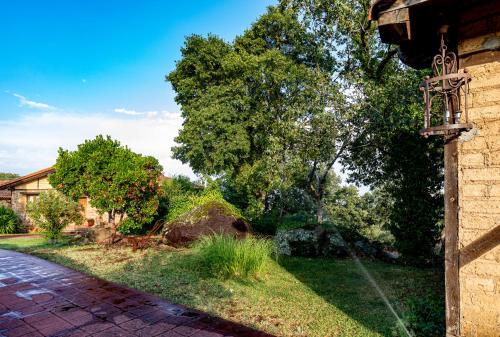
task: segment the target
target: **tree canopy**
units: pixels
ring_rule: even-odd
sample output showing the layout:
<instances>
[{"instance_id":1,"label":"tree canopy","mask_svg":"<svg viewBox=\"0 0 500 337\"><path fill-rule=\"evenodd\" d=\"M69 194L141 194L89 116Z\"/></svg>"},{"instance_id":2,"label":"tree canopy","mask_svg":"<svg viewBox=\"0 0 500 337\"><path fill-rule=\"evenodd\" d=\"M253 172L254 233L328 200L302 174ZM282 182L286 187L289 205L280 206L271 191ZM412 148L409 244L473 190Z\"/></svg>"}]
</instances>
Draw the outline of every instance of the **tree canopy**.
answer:
<instances>
[{"instance_id":1,"label":"tree canopy","mask_svg":"<svg viewBox=\"0 0 500 337\"><path fill-rule=\"evenodd\" d=\"M263 208L271 190L293 185L296 178L300 176L309 177L309 185L313 191L315 183L323 184L328 171L339 157L337 148L341 146L339 139L346 136L349 124L344 117L347 104L339 93L341 88L333 82L330 73L333 68L333 60L311 32L307 32L301 25L294 11L284 11L272 8L231 44L215 36L202 37L196 35L188 37L182 50L182 58L167 78L172 84L177 94L176 100L181 106L185 122L176 140L180 145L174 149L174 157L190 165L198 173L230 177ZM319 191L316 196L320 200L324 195Z\"/></svg>"},{"instance_id":2,"label":"tree canopy","mask_svg":"<svg viewBox=\"0 0 500 337\"><path fill-rule=\"evenodd\" d=\"M98 136L94 139L86 141L78 146L77 151L70 151L59 148L59 155L55 167L55 173L49 176L50 183L57 189L74 200L87 195L90 200L90 204L102 213L107 213L111 224L115 226L119 224L125 215L132 220L135 228L127 228L128 231L141 228L145 224L153 220L158 207L158 200L159 178L163 169L155 158L134 153L129 149L109 137Z\"/></svg>"},{"instance_id":3,"label":"tree canopy","mask_svg":"<svg viewBox=\"0 0 500 337\"><path fill-rule=\"evenodd\" d=\"M363 126L350 143L342 158L342 163L349 173L351 181L385 190L394 202L390 210L390 228L396 239L396 246L405 256L417 261L427 260L434 254L433 248L440 235L443 212L442 199L443 164L442 153L442 140L438 138L422 138L418 132L423 125L423 102L417 86L429 70L418 71L405 66L396 58L397 48L380 42L375 24L368 20L369 0L281 0L280 7L292 10L299 14L303 26L317 36L336 58L334 73L350 90L343 92L347 100L354 102L356 123Z\"/></svg>"},{"instance_id":4,"label":"tree canopy","mask_svg":"<svg viewBox=\"0 0 500 337\"><path fill-rule=\"evenodd\" d=\"M254 214L269 212L271 207L280 207L280 215L285 208L279 202L292 191L305 191L314 201L318 223L322 219L326 203L333 202L327 191L334 167L341 162L351 182L368 186L390 199L384 216L400 250L405 256L423 261L430 258L441 229L442 205L442 145L439 139L425 139L420 136L422 104L418 86L426 71L416 71L405 66L396 58L397 48L380 43L375 24L368 20L369 0L281 0L277 6L271 7L246 31L230 43L212 35L188 37L182 50L182 57L167 78L172 84L185 121L177 139L179 146L174 149L174 157L192 166L195 172L223 177L227 193ZM350 190L345 190L347 199L354 200Z\"/></svg>"}]
</instances>

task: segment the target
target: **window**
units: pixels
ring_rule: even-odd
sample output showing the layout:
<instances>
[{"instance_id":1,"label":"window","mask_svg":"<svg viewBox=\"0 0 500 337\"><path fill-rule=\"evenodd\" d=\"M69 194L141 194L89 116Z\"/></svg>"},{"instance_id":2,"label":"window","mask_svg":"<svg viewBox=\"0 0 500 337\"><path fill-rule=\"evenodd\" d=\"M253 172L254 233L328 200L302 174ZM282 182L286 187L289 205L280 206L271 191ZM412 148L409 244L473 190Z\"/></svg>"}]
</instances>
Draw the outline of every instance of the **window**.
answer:
<instances>
[{"instance_id":1,"label":"window","mask_svg":"<svg viewBox=\"0 0 500 337\"><path fill-rule=\"evenodd\" d=\"M86 213L88 201L87 197L81 197L78 202L81 207L82 211L82 215L85 217L86 217Z\"/></svg>"},{"instance_id":2,"label":"window","mask_svg":"<svg viewBox=\"0 0 500 337\"><path fill-rule=\"evenodd\" d=\"M26 195L27 204L35 201L38 199L38 194L30 194Z\"/></svg>"}]
</instances>

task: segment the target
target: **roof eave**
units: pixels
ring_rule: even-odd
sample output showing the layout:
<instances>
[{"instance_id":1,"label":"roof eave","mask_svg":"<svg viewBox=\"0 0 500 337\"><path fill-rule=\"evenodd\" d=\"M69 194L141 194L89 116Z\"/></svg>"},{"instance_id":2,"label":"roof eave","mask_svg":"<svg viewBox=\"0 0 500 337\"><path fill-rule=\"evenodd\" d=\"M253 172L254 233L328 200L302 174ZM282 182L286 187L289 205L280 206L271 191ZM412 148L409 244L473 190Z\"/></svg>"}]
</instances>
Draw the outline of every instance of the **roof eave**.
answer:
<instances>
[{"instance_id":1,"label":"roof eave","mask_svg":"<svg viewBox=\"0 0 500 337\"><path fill-rule=\"evenodd\" d=\"M10 189L21 184L29 182L49 175L50 174L55 172L55 168L53 167L49 167L21 177L14 179L4 183L0 184L0 190L3 189Z\"/></svg>"}]
</instances>

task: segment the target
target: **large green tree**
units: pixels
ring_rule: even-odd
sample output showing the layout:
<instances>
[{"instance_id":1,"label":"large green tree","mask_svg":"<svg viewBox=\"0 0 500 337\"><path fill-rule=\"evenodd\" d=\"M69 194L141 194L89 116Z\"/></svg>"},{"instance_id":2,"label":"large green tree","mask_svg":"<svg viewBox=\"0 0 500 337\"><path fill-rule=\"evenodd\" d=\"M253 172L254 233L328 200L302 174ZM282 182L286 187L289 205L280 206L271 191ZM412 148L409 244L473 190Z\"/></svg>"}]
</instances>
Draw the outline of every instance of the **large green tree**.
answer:
<instances>
[{"instance_id":1,"label":"large green tree","mask_svg":"<svg viewBox=\"0 0 500 337\"><path fill-rule=\"evenodd\" d=\"M75 200L83 196L89 196L90 204L102 213L107 213L109 223L116 229L125 215L132 220L136 228L128 228L128 230L139 229L145 224L152 221L158 208L158 200L159 178L163 169L155 158L134 153L129 149L109 137L98 136L94 139L86 141L78 146L77 151L70 151L59 148L59 155L55 167L55 172L49 176L50 183L58 190Z\"/></svg>"},{"instance_id":2,"label":"large green tree","mask_svg":"<svg viewBox=\"0 0 500 337\"><path fill-rule=\"evenodd\" d=\"M230 178L233 188L245 189L261 210L267 208L269 196L299 185L315 199L317 220L321 221L326 187L333 168L340 160L348 171L353 181L389 192L391 198L390 227L400 250L407 257L422 260L429 258L440 231L442 166L440 140L420 138L422 102L418 90L418 83L425 73L405 67L396 57L397 48L381 44L374 24L368 21L369 0L282 0L277 7L273 7L231 44L213 36L206 37L192 36L188 38L175 70L167 76L177 93L177 102L181 105L185 122L177 140L181 145L173 150L175 157L191 164L195 171Z\"/></svg>"},{"instance_id":3,"label":"large green tree","mask_svg":"<svg viewBox=\"0 0 500 337\"><path fill-rule=\"evenodd\" d=\"M313 34L302 27L295 12L272 7L243 34L232 43L228 43L214 36L203 37L194 35L187 38L182 53L182 58L167 78L172 84L177 94L176 101L181 105L184 123L177 140L180 145L174 149L174 157L191 165L196 172L211 175L223 175L233 180L235 186L251 197L250 204L260 210L264 209L271 190L291 188L300 179L306 177L308 188L320 205L324 195L323 188L327 181L328 173L345 149L344 139L352 134L349 130L350 125L344 117L347 110L346 101L342 100L341 88L331 76L335 61Z\"/></svg>"},{"instance_id":4,"label":"large green tree","mask_svg":"<svg viewBox=\"0 0 500 337\"><path fill-rule=\"evenodd\" d=\"M342 159L351 174L351 179L359 183L383 189L388 192L393 201L390 213L390 228L396 239L396 244L403 255L416 261L425 261L433 256L433 248L440 235L442 212L442 141L437 138L423 139L418 132L422 125L423 102L417 86L428 70L417 71L404 66L397 58L397 47L380 43L375 24L368 20L369 0L283 0L279 3L283 9L292 9L298 13L304 27L315 35L337 60L332 74L350 89L344 92L348 101L355 102L357 125L363 125L363 130L357 133Z\"/></svg>"}]
</instances>

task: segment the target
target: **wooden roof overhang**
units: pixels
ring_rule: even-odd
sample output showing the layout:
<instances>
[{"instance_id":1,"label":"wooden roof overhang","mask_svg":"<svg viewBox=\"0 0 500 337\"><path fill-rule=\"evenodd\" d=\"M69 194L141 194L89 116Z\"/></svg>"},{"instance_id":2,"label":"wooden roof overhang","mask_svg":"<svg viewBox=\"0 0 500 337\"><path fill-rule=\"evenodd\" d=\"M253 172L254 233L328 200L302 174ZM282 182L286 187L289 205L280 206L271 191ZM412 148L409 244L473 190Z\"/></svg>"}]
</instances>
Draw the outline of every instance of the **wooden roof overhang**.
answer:
<instances>
[{"instance_id":1,"label":"wooden roof overhang","mask_svg":"<svg viewBox=\"0 0 500 337\"><path fill-rule=\"evenodd\" d=\"M437 53L440 43L440 30L444 25L448 26L447 45L461 56L466 56L464 52L458 50L459 41L465 39L500 31L500 1L482 0L374 0L370 9L369 18L377 22L381 40L386 43L399 45L399 57L406 64L418 69L431 66L433 56ZM469 54L491 49L500 50L500 41L493 42L490 40L481 47L473 51L468 50Z\"/></svg>"}]
</instances>

